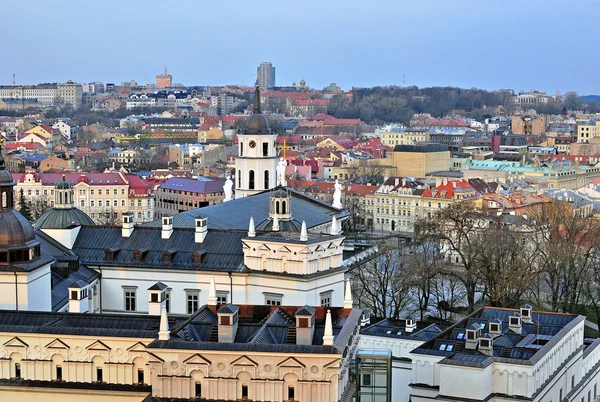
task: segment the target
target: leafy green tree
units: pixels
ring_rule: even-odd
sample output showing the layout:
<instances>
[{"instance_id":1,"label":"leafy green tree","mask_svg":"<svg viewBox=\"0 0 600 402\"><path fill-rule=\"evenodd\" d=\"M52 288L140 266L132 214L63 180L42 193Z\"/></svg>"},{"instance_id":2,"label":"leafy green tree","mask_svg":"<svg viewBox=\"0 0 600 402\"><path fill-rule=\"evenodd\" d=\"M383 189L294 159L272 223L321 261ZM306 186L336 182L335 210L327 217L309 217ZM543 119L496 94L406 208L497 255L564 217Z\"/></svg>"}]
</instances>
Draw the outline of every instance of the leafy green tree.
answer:
<instances>
[{"instance_id":1,"label":"leafy green tree","mask_svg":"<svg viewBox=\"0 0 600 402\"><path fill-rule=\"evenodd\" d=\"M30 221L32 220L32 216L31 209L24 195L24 193L23 189L21 189L19 195L19 204L18 202L20 212L26 219Z\"/></svg>"}]
</instances>

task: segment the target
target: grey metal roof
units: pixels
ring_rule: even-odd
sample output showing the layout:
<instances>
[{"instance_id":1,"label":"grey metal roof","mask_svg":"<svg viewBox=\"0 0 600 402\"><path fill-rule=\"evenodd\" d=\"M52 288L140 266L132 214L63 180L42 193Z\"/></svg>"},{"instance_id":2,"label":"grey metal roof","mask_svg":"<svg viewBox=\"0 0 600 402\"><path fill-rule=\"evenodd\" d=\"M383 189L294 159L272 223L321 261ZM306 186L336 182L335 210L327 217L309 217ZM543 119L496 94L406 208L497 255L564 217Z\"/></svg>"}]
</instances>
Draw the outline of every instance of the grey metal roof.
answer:
<instances>
[{"instance_id":1,"label":"grey metal roof","mask_svg":"<svg viewBox=\"0 0 600 402\"><path fill-rule=\"evenodd\" d=\"M64 229L73 226L94 225L94 221L84 212L74 207L74 208L61 209L53 208L49 210L39 217L34 224L34 229Z\"/></svg>"},{"instance_id":2,"label":"grey metal roof","mask_svg":"<svg viewBox=\"0 0 600 402\"><path fill-rule=\"evenodd\" d=\"M229 229L248 229L250 216L260 224L269 218L270 196L271 189L251 196L233 200L228 202L183 212L173 216L173 228L195 228L195 217L202 217L207 218L208 228ZM338 221L350 215L348 212L339 210L328 204L292 189L287 189L290 193L292 200L291 204L292 216L295 222L306 221L307 229L330 222L335 214ZM140 225L147 227L159 227L163 224L160 219ZM295 226L294 231L298 230Z\"/></svg>"},{"instance_id":3,"label":"grey metal roof","mask_svg":"<svg viewBox=\"0 0 600 402\"><path fill-rule=\"evenodd\" d=\"M220 313L233 314L239 311L239 307L230 303L222 306L217 312Z\"/></svg>"},{"instance_id":4,"label":"grey metal roof","mask_svg":"<svg viewBox=\"0 0 600 402\"><path fill-rule=\"evenodd\" d=\"M161 291L168 288L168 286L161 282L160 282L155 283L155 284L148 288L148 290L159 290Z\"/></svg>"},{"instance_id":5,"label":"grey metal roof","mask_svg":"<svg viewBox=\"0 0 600 402\"><path fill-rule=\"evenodd\" d=\"M212 193L223 192L223 186L225 182L224 178L207 179L203 180L183 178L170 178L160 186L160 189L165 190L187 191L195 193Z\"/></svg>"},{"instance_id":6,"label":"grey metal roof","mask_svg":"<svg viewBox=\"0 0 600 402\"><path fill-rule=\"evenodd\" d=\"M298 316L299 315L306 315L313 316L315 312L315 311L314 307L306 305L301 307L294 313Z\"/></svg>"},{"instance_id":7,"label":"grey metal roof","mask_svg":"<svg viewBox=\"0 0 600 402\"><path fill-rule=\"evenodd\" d=\"M411 332L406 332L406 324L405 320L385 319L378 322L361 328L360 333L363 335L402 339L428 340L439 334L441 330L437 324L422 322L417 322L417 328Z\"/></svg>"},{"instance_id":8,"label":"grey metal roof","mask_svg":"<svg viewBox=\"0 0 600 402\"><path fill-rule=\"evenodd\" d=\"M118 227L94 226L82 226L72 251L78 255L83 263L94 264L124 266L165 269L171 268L176 269L223 271L240 271L243 267L243 256L241 239L247 236L247 231L209 230L203 243L195 243L195 231L190 229L175 229L169 239L161 239L161 228L149 227L136 227L130 237L126 238L122 237L122 230ZM171 249L177 250L171 263L162 263L162 257L163 251ZM105 251L109 248L119 249L113 261L105 261ZM142 249L147 250L142 262L134 261L133 252ZM201 264L192 264L192 256L194 252L205 253Z\"/></svg>"},{"instance_id":9,"label":"grey metal roof","mask_svg":"<svg viewBox=\"0 0 600 402\"><path fill-rule=\"evenodd\" d=\"M0 314L0 332L60 334L88 336L96 337L101 336L127 337L152 339L157 336L160 324L160 316L137 315L101 314L69 313L14 311L2 310ZM172 319L173 323L169 325L176 325L176 320Z\"/></svg>"}]
</instances>

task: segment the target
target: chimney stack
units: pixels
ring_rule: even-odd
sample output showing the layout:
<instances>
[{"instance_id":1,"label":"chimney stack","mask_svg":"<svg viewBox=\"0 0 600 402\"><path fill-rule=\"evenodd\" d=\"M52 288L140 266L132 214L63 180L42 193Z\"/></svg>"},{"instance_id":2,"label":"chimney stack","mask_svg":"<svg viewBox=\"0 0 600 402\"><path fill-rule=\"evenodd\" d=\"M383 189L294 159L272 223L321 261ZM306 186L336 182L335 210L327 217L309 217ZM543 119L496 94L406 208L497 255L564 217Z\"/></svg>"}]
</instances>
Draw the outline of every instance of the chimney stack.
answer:
<instances>
[{"instance_id":1,"label":"chimney stack","mask_svg":"<svg viewBox=\"0 0 600 402\"><path fill-rule=\"evenodd\" d=\"M203 243L208 233L207 220L207 218L206 218L199 217L195 219L195 243Z\"/></svg>"},{"instance_id":2,"label":"chimney stack","mask_svg":"<svg viewBox=\"0 0 600 402\"><path fill-rule=\"evenodd\" d=\"M172 234L173 230L173 217L171 216L163 216L162 219L162 227L161 238L166 240L170 238Z\"/></svg>"},{"instance_id":3,"label":"chimney stack","mask_svg":"<svg viewBox=\"0 0 600 402\"><path fill-rule=\"evenodd\" d=\"M149 288L148 287L149 307L149 315L160 315L163 306L165 306L166 293L167 285L161 282L158 282Z\"/></svg>"},{"instance_id":4,"label":"chimney stack","mask_svg":"<svg viewBox=\"0 0 600 402\"><path fill-rule=\"evenodd\" d=\"M481 337L479 339L479 351L484 354L488 356L492 356L493 354L493 338L488 332Z\"/></svg>"},{"instance_id":5,"label":"chimney stack","mask_svg":"<svg viewBox=\"0 0 600 402\"><path fill-rule=\"evenodd\" d=\"M296 345L311 345L313 340L314 332L315 308L307 305L305 305L297 310L295 314L296 324Z\"/></svg>"},{"instance_id":6,"label":"chimney stack","mask_svg":"<svg viewBox=\"0 0 600 402\"><path fill-rule=\"evenodd\" d=\"M520 310L521 317L522 322L529 323L533 322L532 321L532 306L528 304L526 304L522 306L521 305Z\"/></svg>"},{"instance_id":7,"label":"chimney stack","mask_svg":"<svg viewBox=\"0 0 600 402\"><path fill-rule=\"evenodd\" d=\"M514 313L513 315L509 317L509 329L513 332L519 334L521 334L522 329L521 314L519 313Z\"/></svg>"},{"instance_id":8,"label":"chimney stack","mask_svg":"<svg viewBox=\"0 0 600 402\"><path fill-rule=\"evenodd\" d=\"M237 331L238 325L238 315L239 307L235 305L231 304L226 304L217 311L218 321L218 343L233 343L235 339Z\"/></svg>"},{"instance_id":9,"label":"chimney stack","mask_svg":"<svg viewBox=\"0 0 600 402\"><path fill-rule=\"evenodd\" d=\"M74 313L88 313L88 292L89 290L86 284L81 281L78 281L72 285L68 287L69 297L69 312Z\"/></svg>"},{"instance_id":10,"label":"chimney stack","mask_svg":"<svg viewBox=\"0 0 600 402\"><path fill-rule=\"evenodd\" d=\"M133 213L131 212L124 212L122 215L122 237L125 238L129 238L133 232L134 230Z\"/></svg>"}]
</instances>

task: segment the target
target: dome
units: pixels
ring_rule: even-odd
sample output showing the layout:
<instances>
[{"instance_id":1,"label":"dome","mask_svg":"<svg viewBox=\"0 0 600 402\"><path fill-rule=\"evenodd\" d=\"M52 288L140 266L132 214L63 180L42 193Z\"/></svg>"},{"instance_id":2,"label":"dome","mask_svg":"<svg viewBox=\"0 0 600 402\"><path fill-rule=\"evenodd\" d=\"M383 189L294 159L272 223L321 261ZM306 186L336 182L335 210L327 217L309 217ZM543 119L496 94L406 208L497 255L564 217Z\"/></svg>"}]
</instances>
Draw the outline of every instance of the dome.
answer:
<instances>
[{"instance_id":1,"label":"dome","mask_svg":"<svg viewBox=\"0 0 600 402\"><path fill-rule=\"evenodd\" d=\"M29 242L34 241L35 237L33 227L29 221L18 212L12 209L7 209L0 212L0 248L12 248L15 246L24 245Z\"/></svg>"},{"instance_id":2,"label":"dome","mask_svg":"<svg viewBox=\"0 0 600 402\"><path fill-rule=\"evenodd\" d=\"M266 118L263 114L253 114L246 121L244 130L243 134L272 134L270 129L269 124Z\"/></svg>"},{"instance_id":3,"label":"dome","mask_svg":"<svg viewBox=\"0 0 600 402\"><path fill-rule=\"evenodd\" d=\"M57 183L55 188L58 189L69 189L71 188L71 184L70 183L66 181L65 177L63 174L63 178L61 181Z\"/></svg>"},{"instance_id":4,"label":"dome","mask_svg":"<svg viewBox=\"0 0 600 402\"><path fill-rule=\"evenodd\" d=\"M260 102L260 94L258 86L256 86L254 100L254 106L253 113L246 121L244 129L243 134L271 134L271 132L268 121L265 116L261 113Z\"/></svg>"},{"instance_id":5,"label":"dome","mask_svg":"<svg viewBox=\"0 0 600 402\"><path fill-rule=\"evenodd\" d=\"M94 225L94 221L84 212L76 208L60 209L53 208L45 213L37 219L33 226L37 229L64 229L73 226Z\"/></svg>"},{"instance_id":6,"label":"dome","mask_svg":"<svg viewBox=\"0 0 600 402\"><path fill-rule=\"evenodd\" d=\"M15 183L10 172L6 170L0 170L0 185L15 185Z\"/></svg>"}]
</instances>

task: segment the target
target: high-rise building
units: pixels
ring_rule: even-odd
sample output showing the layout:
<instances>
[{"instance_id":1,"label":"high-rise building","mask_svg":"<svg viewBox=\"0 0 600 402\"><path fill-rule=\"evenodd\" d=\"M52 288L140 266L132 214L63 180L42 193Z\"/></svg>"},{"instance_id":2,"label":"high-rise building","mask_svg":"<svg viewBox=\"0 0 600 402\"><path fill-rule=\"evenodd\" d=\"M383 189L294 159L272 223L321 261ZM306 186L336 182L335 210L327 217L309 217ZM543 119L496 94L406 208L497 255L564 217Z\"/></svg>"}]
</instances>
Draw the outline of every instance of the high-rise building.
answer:
<instances>
[{"instance_id":1,"label":"high-rise building","mask_svg":"<svg viewBox=\"0 0 600 402\"><path fill-rule=\"evenodd\" d=\"M158 75L156 77L156 87L159 88L168 88L172 87L172 76L167 73L167 69L165 65L165 69L164 74Z\"/></svg>"},{"instance_id":2,"label":"high-rise building","mask_svg":"<svg viewBox=\"0 0 600 402\"><path fill-rule=\"evenodd\" d=\"M275 87L275 69L271 62L262 62L257 69L257 78L259 87L264 88Z\"/></svg>"}]
</instances>

